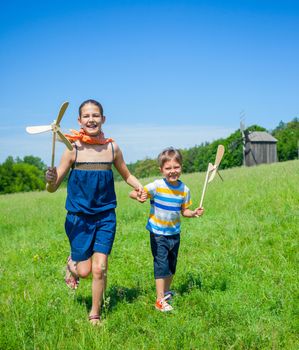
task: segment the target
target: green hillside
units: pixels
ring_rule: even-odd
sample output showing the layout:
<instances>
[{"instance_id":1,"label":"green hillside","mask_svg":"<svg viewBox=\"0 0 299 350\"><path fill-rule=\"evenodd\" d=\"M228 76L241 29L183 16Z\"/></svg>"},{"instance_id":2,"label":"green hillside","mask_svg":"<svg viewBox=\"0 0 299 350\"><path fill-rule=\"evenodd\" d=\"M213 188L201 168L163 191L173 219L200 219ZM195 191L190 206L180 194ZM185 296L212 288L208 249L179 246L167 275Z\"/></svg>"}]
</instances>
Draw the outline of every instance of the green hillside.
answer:
<instances>
[{"instance_id":1,"label":"green hillside","mask_svg":"<svg viewBox=\"0 0 299 350\"><path fill-rule=\"evenodd\" d=\"M182 220L182 239L177 273L173 286L177 293L174 303L175 312L163 315L154 309L155 291L148 234L144 229L149 208L148 203L142 205L128 198L129 187L122 182L116 184L118 200L118 228L115 244L110 258L103 324L101 328L94 328L87 322L87 313L91 303L91 280L83 280L75 293L67 289L63 281L65 263L69 248L64 231L64 215L65 188L53 194L42 192L20 193L0 196L0 243L1 247L0 266L0 349L224 349L298 349L299 318L298 281L299 173L299 160L248 168L234 168L221 171L224 182L217 178L209 185L204 204L206 211L203 218ZM190 187L194 204L198 204L205 174L185 174L182 179Z\"/></svg>"}]
</instances>

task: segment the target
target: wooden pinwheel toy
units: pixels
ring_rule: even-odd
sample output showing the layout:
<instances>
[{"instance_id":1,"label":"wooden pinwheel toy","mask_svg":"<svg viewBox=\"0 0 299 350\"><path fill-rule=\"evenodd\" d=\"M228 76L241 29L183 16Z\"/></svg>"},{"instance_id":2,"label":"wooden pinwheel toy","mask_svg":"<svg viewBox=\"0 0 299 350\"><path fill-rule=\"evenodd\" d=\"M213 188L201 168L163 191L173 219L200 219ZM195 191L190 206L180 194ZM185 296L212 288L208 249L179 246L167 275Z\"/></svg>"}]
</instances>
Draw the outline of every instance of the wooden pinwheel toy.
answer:
<instances>
[{"instance_id":1,"label":"wooden pinwheel toy","mask_svg":"<svg viewBox=\"0 0 299 350\"><path fill-rule=\"evenodd\" d=\"M69 140L65 137L60 128L60 123L65 112L69 104L68 102L64 102L61 107L56 120L54 120L52 124L48 125L34 126L30 126L26 127L26 131L30 134L36 134L51 131L53 132L52 145L52 150L51 167L54 167L55 153L55 145L56 139L64 143L69 150L73 150L73 147Z\"/></svg>"}]
</instances>

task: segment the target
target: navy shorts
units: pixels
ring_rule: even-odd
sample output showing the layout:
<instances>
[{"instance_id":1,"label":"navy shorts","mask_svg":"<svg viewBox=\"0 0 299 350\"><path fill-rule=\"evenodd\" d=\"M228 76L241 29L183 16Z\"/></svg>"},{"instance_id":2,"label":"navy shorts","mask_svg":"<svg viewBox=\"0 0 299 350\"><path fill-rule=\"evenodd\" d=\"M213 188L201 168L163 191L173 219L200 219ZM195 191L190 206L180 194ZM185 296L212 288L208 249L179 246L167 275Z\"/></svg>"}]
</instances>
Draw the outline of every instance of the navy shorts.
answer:
<instances>
[{"instance_id":1,"label":"navy shorts","mask_svg":"<svg viewBox=\"0 0 299 350\"><path fill-rule=\"evenodd\" d=\"M88 259L96 252L102 253L107 255L111 252L114 240L116 228L116 219L115 210L111 209L95 215L86 215L82 214L78 215L77 214L67 213L65 224L65 230L71 246L71 256L73 261L83 261Z\"/></svg>"},{"instance_id":2,"label":"navy shorts","mask_svg":"<svg viewBox=\"0 0 299 350\"><path fill-rule=\"evenodd\" d=\"M169 236L159 235L152 233L150 233L151 250L154 259L154 273L155 279L165 278L174 275L176 270L177 260L180 243L180 234L173 235Z\"/></svg>"}]
</instances>

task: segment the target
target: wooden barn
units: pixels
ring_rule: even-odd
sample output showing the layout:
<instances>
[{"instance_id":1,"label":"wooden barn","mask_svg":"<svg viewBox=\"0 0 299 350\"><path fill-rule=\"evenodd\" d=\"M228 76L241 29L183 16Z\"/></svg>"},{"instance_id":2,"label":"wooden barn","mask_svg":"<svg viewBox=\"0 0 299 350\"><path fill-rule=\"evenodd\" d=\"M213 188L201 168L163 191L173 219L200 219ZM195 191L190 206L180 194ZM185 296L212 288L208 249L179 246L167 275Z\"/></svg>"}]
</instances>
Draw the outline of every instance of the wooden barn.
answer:
<instances>
[{"instance_id":1,"label":"wooden barn","mask_svg":"<svg viewBox=\"0 0 299 350\"><path fill-rule=\"evenodd\" d=\"M266 163L272 163L278 161L277 154L277 140L270 134L266 132L262 131L256 131L250 132L245 134L245 166L251 166Z\"/></svg>"}]
</instances>

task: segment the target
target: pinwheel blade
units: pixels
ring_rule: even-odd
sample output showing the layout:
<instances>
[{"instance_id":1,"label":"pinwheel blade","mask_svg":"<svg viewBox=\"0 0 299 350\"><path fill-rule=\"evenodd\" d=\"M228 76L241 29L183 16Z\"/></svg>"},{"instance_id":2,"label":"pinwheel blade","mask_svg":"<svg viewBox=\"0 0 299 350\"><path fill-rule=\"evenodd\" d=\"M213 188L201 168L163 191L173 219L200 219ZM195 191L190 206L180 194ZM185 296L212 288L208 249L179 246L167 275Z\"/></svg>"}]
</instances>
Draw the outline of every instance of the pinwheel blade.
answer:
<instances>
[{"instance_id":1,"label":"pinwheel blade","mask_svg":"<svg viewBox=\"0 0 299 350\"><path fill-rule=\"evenodd\" d=\"M50 131L52 130L52 126L50 125L43 125L39 126L30 126L26 127L26 129L27 133L32 134L42 133L45 132Z\"/></svg>"},{"instance_id":2,"label":"pinwheel blade","mask_svg":"<svg viewBox=\"0 0 299 350\"><path fill-rule=\"evenodd\" d=\"M202 207L204 198L206 191L208 183L210 183L214 179L216 174L218 171L219 166L224 154L225 149L223 145L218 145L217 151L216 154L215 161L214 165L211 163L208 164L208 168L206 174L204 185L200 202L200 207Z\"/></svg>"},{"instance_id":3,"label":"pinwheel blade","mask_svg":"<svg viewBox=\"0 0 299 350\"><path fill-rule=\"evenodd\" d=\"M211 166L209 175L208 182L209 184L214 179L217 172L218 168L217 166L213 166L210 162L209 166L210 164Z\"/></svg>"},{"instance_id":4,"label":"pinwheel blade","mask_svg":"<svg viewBox=\"0 0 299 350\"><path fill-rule=\"evenodd\" d=\"M69 150L73 150L73 147L71 143L64 135L60 130L57 130L57 137L58 141L60 141L64 143Z\"/></svg>"},{"instance_id":5,"label":"pinwheel blade","mask_svg":"<svg viewBox=\"0 0 299 350\"><path fill-rule=\"evenodd\" d=\"M57 124L55 125L59 125L62 118L69 104L69 102L64 102L61 107L55 123Z\"/></svg>"},{"instance_id":6,"label":"pinwheel blade","mask_svg":"<svg viewBox=\"0 0 299 350\"><path fill-rule=\"evenodd\" d=\"M223 157L225 149L223 145L218 145L215 161L215 166L218 167Z\"/></svg>"},{"instance_id":7,"label":"pinwheel blade","mask_svg":"<svg viewBox=\"0 0 299 350\"><path fill-rule=\"evenodd\" d=\"M208 168L206 174L204 185L202 193L200 202L199 207L202 208L203 202L205 195L206 191L209 178L211 172L213 168L213 166L210 162L208 165Z\"/></svg>"}]
</instances>

